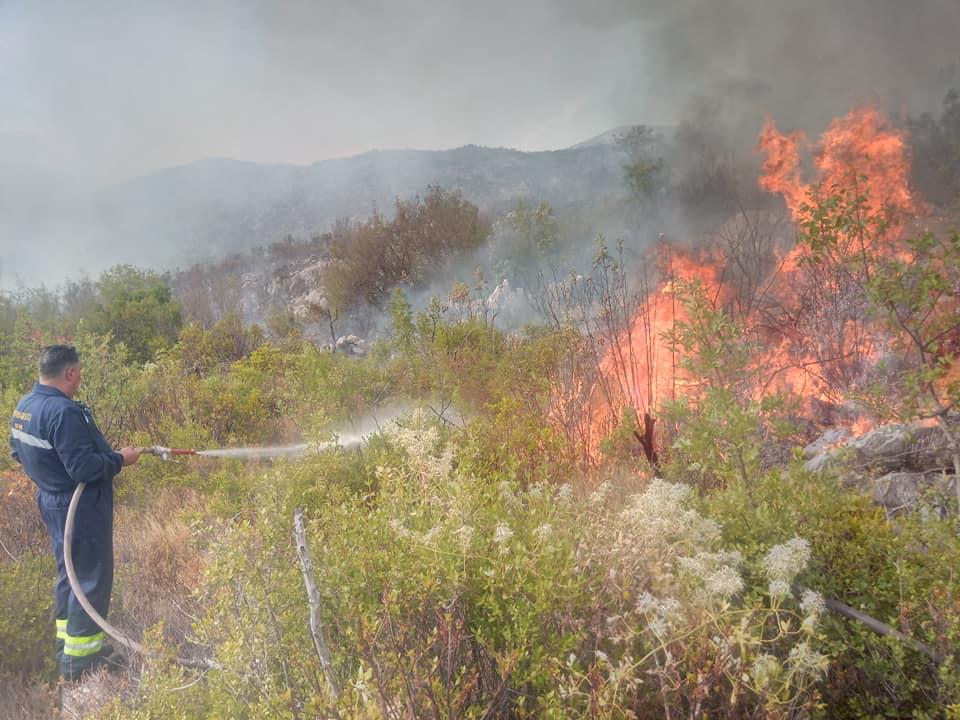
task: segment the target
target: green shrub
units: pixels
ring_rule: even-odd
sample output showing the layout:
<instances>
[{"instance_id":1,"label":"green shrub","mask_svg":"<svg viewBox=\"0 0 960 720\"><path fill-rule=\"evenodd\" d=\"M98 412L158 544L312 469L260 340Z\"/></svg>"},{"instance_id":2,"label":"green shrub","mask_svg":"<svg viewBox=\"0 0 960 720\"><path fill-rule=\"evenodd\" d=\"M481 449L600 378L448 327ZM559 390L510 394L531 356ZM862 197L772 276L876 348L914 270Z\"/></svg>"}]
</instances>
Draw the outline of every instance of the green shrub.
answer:
<instances>
[{"instance_id":1,"label":"green shrub","mask_svg":"<svg viewBox=\"0 0 960 720\"><path fill-rule=\"evenodd\" d=\"M55 631L52 612L53 608L53 586L56 576L56 569L52 556L27 553L14 562L5 560L0 563L0 606L3 610L0 614L0 646L5 650L0 655L0 672L53 676L55 660L54 645Z\"/></svg>"},{"instance_id":2,"label":"green shrub","mask_svg":"<svg viewBox=\"0 0 960 720\"><path fill-rule=\"evenodd\" d=\"M892 523L867 496L842 488L836 480L806 473L796 464L785 470L768 473L751 486L739 482L702 500L705 513L723 522L726 543L742 552L749 563L756 563L766 546L796 534L809 539L814 552L803 582L827 596L836 598L946 653L947 660L937 668L927 657L894 640L879 637L861 625L834 615L824 622L824 645L832 658L831 669L823 685L823 697L832 719L888 716L937 717L940 708L960 701L956 656L950 651L958 630L957 600L960 595L960 580L948 569L960 562L960 544L950 522L916 516L901 517Z\"/></svg>"}]
</instances>

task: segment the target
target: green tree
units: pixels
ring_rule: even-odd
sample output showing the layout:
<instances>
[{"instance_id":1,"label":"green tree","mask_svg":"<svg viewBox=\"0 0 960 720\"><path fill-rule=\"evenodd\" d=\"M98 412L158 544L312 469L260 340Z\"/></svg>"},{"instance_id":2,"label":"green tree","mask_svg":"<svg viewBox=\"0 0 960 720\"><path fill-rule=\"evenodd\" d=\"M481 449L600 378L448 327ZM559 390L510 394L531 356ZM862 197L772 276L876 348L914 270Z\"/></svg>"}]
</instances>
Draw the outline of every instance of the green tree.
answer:
<instances>
[{"instance_id":1,"label":"green tree","mask_svg":"<svg viewBox=\"0 0 960 720\"><path fill-rule=\"evenodd\" d=\"M895 233L899 225L888 207L872 211L869 196L844 187L816 188L801 210L798 241L806 253L803 260L823 277L843 275L856 293L862 296L864 310L878 331L886 333L891 352L883 362L885 372L864 397L881 419L911 420L918 418L935 419L951 447L956 476L960 478L960 432L953 417L960 398L960 382L956 370L960 357L960 232L942 238L928 231L913 237L900 238ZM956 483L958 506L960 508L960 483Z\"/></svg>"},{"instance_id":2,"label":"green tree","mask_svg":"<svg viewBox=\"0 0 960 720\"><path fill-rule=\"evenodd\" d=\"M142 363L151 360L157 351L170 346L176 341L182 324L181 310L164 278L157 273L127 265L118 265L103 273L97 283L99 298L91 323L91 330L98 334L111 334L115 343L124 343L134 360Z\"/></svg>"},{"instance_id":3,"label":"green tree","mask_svg":"<svg viewBox=\"0 0 960 720\"><path fill-rule=\"evenodd\" d=\"M444 266L455 254L478 247L489 235L489 224L480 216L478 208L462 198L458 192L451 192L437 186L430 186L427 196L409 201L396 200L394 219L389 221L377 214L363 223L338 229L331 238L330 261L321 274L320 283L323 288L327 311L331 316L360 302L379 307L391 289L400 284L416 285L422 283L437 269Z\"/></svg>"},{"instance_id":4,"label":"green tree","mask_svg":"<svg viewBox=\"0 0 960 720\"><path fill-rule=\"evenodd\" d=\"M667 403L664 409L667 419L677 427L667 468L668 477L695 478L701 487L724 487L739 483L749 488L754 484L761 471L762 448L771 435L788 431L777 419L783 403L778 395L769 395L760 400L755 397L762 373L756 362L756 345L743 326L710 300L700 281L677 281L676 292L685 309L685 319L678 319L665 338L672 351L676 353L688 379L687 392L678 400Z\"/></svg>"},{"instance_id":5,"label":"green tree","mask_svg":"<svg viewBox=\"0 0 960 720\"><path fill-rule=\"evenodd\" d=\"M954 89L948 92L944 98L940 118L935 118L931 113L925 113L916 118L909 118L908 123L910 133L912 156L912 183L926 199L939 205L947 206L956 204L960 193L960 92Z\"/></svg>"}]
</instances>

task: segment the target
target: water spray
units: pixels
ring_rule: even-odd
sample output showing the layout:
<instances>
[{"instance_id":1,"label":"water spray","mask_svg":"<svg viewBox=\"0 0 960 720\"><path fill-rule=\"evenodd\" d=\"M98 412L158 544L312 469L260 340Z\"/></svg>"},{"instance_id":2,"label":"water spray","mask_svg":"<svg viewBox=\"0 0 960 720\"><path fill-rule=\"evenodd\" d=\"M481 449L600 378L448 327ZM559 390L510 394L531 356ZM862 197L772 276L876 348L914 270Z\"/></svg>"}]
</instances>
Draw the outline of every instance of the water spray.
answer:
<instances>
[{"instance_id":1,"label":"water spray","mask_svg":"<svg viewBox=\"0 0 960 720\"><path fill-rule=\"evenodd\" d=\"M349 449L361 446L366 442L369 434L355 433L339 434L336 441L312 443L303 443L280 446L266 446L210 449L202 450L156 446L140 448L141 454L153 455L166 462L178 462L177 457L194 456L228 459L272 459L282 457L301 457L313 451L318 452L336 447Z\"/></svg>"}]
</instances>

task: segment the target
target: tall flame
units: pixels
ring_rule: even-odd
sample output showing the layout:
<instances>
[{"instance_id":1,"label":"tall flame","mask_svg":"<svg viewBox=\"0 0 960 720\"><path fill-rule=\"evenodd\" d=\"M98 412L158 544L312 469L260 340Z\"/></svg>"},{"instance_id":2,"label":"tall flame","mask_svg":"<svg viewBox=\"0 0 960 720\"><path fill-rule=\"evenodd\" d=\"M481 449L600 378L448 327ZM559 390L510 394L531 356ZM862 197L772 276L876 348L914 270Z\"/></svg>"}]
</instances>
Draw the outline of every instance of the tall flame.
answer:
<instances>
[{"instance_id":1,"label":"tall flame","mask_svg":"<svg viewBox=\"0 0 960 720\"><path fill-rule=\"evenodd\" d=\"M768 192L782 194L791 212L795 216L807 198L808 188L801 179L801 146L807 143L805 133L799 131L786 135L780 134L772 119L768 118L761 131L758 141L758 147L766 156L763 165L763 174L759 181L760 187Z\"/></svg>"},{"instance_id":2,"label":"tall flame","mask_svg":"<svg viewBox=\"0 0 960 720\"><path fill-rule=\"evenodd\" d=\"M720 257L707 249L691 250L660 243L654 248L659 279L635 312L626 327L613 338L599 363L598 379L590 389L587 407L590 429L587 444L590 453L595 456L601 439L612 430L619 418L611 416L611 410L630 406L639 414L656 412L665 402L687 394L689 386L695 381L682 370L677 356L663 339L677 324L688 319L676 291L678 282L698 280L709 295L715 296L722 291L719 275Z\"/></svg>"},{"instance_id":3,"label":"tall flame","mask_svg":"<svg viewBox=\"0 0 960 720\"><path fill-rule=\"evenodd\" d=\"M818 147L811 147L804 134L800 131L785 135L780 133L771 119L767 120L758 139L758 148L765 156L760 186L770 192L782 194L793 217L797 220L802 205L809 199L814 183L820 183L827 189L863 181L866 185L857 189L868 196L868 208L872 213L888 207L899 213L913 213L921 208L910 190L908 182L910 168L904 135L873 107L861 107L853 110L844 117L835 119L823 134ZM803 183L801 168L801 153L803 149L812 150L816 176L813 183Z\"/></svg>"}]
</instances>

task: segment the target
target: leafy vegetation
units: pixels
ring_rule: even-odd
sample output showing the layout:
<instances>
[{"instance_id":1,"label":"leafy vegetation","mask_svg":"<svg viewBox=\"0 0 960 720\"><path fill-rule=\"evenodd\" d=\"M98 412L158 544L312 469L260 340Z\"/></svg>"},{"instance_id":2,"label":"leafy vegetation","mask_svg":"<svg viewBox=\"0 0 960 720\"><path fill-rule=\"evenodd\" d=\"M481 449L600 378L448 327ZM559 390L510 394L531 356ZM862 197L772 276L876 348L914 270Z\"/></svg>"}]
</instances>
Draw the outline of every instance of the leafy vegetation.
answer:
<instances>
[{"instance_id":1,"label":"leafy vegetation","mask_svg":"<svg viewBox=\"0 0 960 720\"><path fill-rule=\"evenodd\" d=\"M426 196L410 201L396 200L394 219L388 221L377 214L367 221L342 228L333 235L330 248L331 263L324 269L321 278L329 311L345 310L358 303L378 306L392 288L401 283L414 285L427 278L428 269L434 269L450 260L454 254L477 247L487 238L489 228L476 207L457 194L436 186L430 188Z\"/></svg>"},{"instance_id":2,"label":"leafy vegetation","mask_svg":"<svg viewBox=\"0 0 960 720\"><path fill-rule=\"evenodd\" d=\"M960 92L954 89L948 92L944 97L939 118L929 113L924 113L915 118L911 118L908 124L911 133L914 162L913 182L926 198L939 205L954 205L960 192Z\"/></svg>"}]
</instances>

